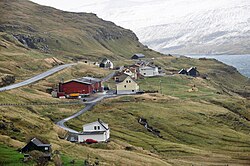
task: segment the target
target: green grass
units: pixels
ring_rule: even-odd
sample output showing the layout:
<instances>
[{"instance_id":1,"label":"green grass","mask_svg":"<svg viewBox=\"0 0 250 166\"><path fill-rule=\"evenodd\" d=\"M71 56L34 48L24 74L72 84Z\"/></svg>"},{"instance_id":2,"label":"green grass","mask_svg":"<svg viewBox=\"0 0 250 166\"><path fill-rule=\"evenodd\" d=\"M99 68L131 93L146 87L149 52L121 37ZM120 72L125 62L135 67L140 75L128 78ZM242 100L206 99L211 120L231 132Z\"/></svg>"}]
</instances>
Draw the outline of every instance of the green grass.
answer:
<instances>
[{"instance_id":1,"label":"green grass","mask_svg":"<svg viewBox=\"0 0 250 166\"><path fill-rule=\"evenodd\" d=\"M161 94L155 94L139 96L126 96L102 102L92 110L66 124L76 130L82 130L83 124L95 121L100 118L111 126L111 142L107 144L83 145L72 144L58 138L59 130L54 123L58 120L67 117L80 110L83 106L54 106L0 107L1 122L6 126L5 130L0 130L0 135L12 137L8 139L24 142L31 136L41 136L53 143L53 149L61 151L64 165L70 165L70 161L75 159L77 165L82 165L83 161L89 154L92 162L97 156L105 165L133 165L137 164L160 165L164 160L176 165L190 165L198 163L212 165L232 163L237 165L249 163L250 147L249 143L250 117L249 111L250 105L249 100L240 97L237 92L250 92L249 82L234 69L214 60L201 60L186 58L166 57L143 46L136 40L131 32L99 19L95 15L82 13L78 14L58 11L54 9L35 5L27 1L13 1L10 6L0 11L0 15L7 14L9 18L1 20L1 24L17 24L23 27L18 29L9 29L5 32L0 33L0 43L7 46L7 48L1 47L0 58L0 73L5 74L12 74L17 76L17 82L47 70L53 66L43 59L54 57L67 63L85 59L96 61L105 56L115 61L115 66L128 65L134 63L129 59L133 53L144 53L148 57L155 57L155 63L161 66L167 74L175 73L182 68L197 67L201 74L207 74L208 80L177 75L143 79L138 81L142 90L161 90ZM50 95L45 93L46 87L51 87L58 83L62 78L66 81L70 79L85 76L103 77L111 72L84 64L78 65L61 71L32 85L9 91L0 93L0 101L4 103L59 102L69 100L53 99ZM34 37L41 37L46 39L46 43L37 43L38 47L48 43L50 54L25 48L22 44L13 38L12 34L29 34ZM20 154L11 148L1 144L0 149L0 160L13 165L18 165ZM149 132L137 122L139 117L145 117L151 126L160 130L163 139L156 136ZM105 39L103 33L113 36L113 40ZM36 32L27 31L27 26L34 28ZM118 34L125 34L119 38L116 38ZM132 147L129 152L126 147ZM110 79L109 84L114 86ZM4 143L11 144L3 139ZM194 91L190 90L195 85ZM0 4L9 2L5 1ZM123 102L127 100L131 102Z\"/></svg>"},{"instance_id":2,"label":"green grass","mask_svg":"<svg viewBox=\"0 0 250 166\"><path fill-rule=\"evenodd\" d=\"M58 58L67 61L85 59L100 60L104 55L112 59L119 59L130 58L135 53L145 53L148 57L159 56L161 55L145 47L140 43L135 35L132 31L117 26L113 23L100 19L96 15L88 13L77 13L65 12L44 6L40 6L28 1L15 1L13 2L1 2L1 6L5 6L0 13L2 15L8 15L8 19L1 19L1 24L16 25L16 20L18 20L18 25L23 28L14 29L8 28L6 30L5 40L16 45L16 46L20 47L21 43L16 41L11 34L22 34L31 36L31 38L41 38L46 40L46 41L34 43L38 48L48 45L49 49L49 52ZM50 54L32 54L31 56L43 58L43 55L48 56ZM28 26L35 30L34 32L29 30Z\"/></svg>"},{"instance_id":3,"label":"green grass","mask_svg":"<svg viewBox=\"0 0 250 166\"><path fill-rule=\"evenodd\" d=\"M70 157L65 155L61 155L61 158L63 165L68 166L68 165L72 165L72 161L74 160L74 165L78 166L83 165L84 161L85 160L74 159Z\"/></svg>"},{"instance_id":4,"label":"green grass","mask_svg":"<svg viewBox=\"0 0 250 166\"><path fill-rule=\"evenodd\" d=\"M216 90L210 87L202 85L208 83L204 80L199 79L195 79L191 77L177 75L175 76L169 76L150 78L146 78L142 80L138 81L140 86L141 91L142 90L157 90L161 93L165 95L169 95L183 99L193 98L192 99L196 98L203 99L201 98L206 98L210 96L216 96ZM194 85L199 90L197 91L193 91L189 92L189 90L191 90Z\"/></svg>"},{"instance_id":5,"label":"green grass","mask_svg":"<svg viewBox=\"0 0 250 166\"><path fill-rule=\"evenodd\" d=\"M23 157L23 154L20 153L15 149L2 144L0 144L0 165L7 166L17 166L30 165L32 164L25 163L25 165L22 161Z\"/></svg>"}]
</instances>

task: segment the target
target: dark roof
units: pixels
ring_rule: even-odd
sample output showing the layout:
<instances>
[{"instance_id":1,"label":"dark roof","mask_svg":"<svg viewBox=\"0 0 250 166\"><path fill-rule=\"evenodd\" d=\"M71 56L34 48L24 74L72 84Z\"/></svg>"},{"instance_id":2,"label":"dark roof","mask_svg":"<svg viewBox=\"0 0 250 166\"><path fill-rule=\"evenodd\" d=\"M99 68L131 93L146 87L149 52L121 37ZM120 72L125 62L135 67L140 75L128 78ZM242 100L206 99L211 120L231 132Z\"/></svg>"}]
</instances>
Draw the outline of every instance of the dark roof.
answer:
<instances>
[{"instance_id":1,"label":"dark roof","mask_svg":"<svg viewBox=\"0 0 250 166\"><path fill-rule=\"evenodd\" d=\"M140 58L144 58L146 56L143 54L137 53L139 54L135 54L131 57L134 58L135 57Z\"/></svg>"},{"instance_id":2,"label":"dark roof","mask_svg":"<svg viewBox=\"0 0 250 166\"><path fill-rule=\"evenodd\" d=\"M33 143L37 146L52 146L50 144L46 144L42 143L39 139L35 138L34 138L30 141Z\"/></svg>"},{"instance_id":3,"label":"dark roof","mask_svg":"<svg viewBox=\"0 0 250 166\"><path fill-rule=\"evenodd\" d=\"M197 70L197 68L195 67L191 67L186 71L189 72L192 70Z\"/></svg>"},{"instance_id":4,"label":"dark roof","mask_svg":"<svg viewBox=\"0 0 250 166\"><path fill-rule=\"evenodd\" d=\"M143 54L133 54L136 56L140 58L142 58L146 56Z\"/></svg>"},{"instance_id":5,"label":"dark roof","mask_svg":"<svg viewBox=\"0 0 250 166\"><path fill-rule=\"evenodd\" d=\"M83 132L78 134L81 135L91 135L98 134L102 134L107 131L94 131L92 132Z\"/></svg>"},{"instance_id":6,"label":"dark roof","mask_svg":"<svg viewBox=\"0 0 250 166\"><path fill-rule=\"evenodd\" d=\"M118 83L122 82L128 77L129 77L127 74L123 73L122 74L116 77L117 78L119 79L115 81Z\"/></svg>"},{"instance_id":7,"label":"dark roof","mask_svg":"<svg viewBox=\"0 0 250 166\"><path fill-rule=\"evenodd\" d=\"M98 122L107 130L109 129L103 124L104 122L100 119L98 117Z\"/></svg>"},{"instance_id":8,"label":"dark roof","mask_svg":"<svg viewBox=\"0 0 250 166\"><path fill-rule=\"evenodd\" d=\"M97 78L87 77L81 77L83 78L74 79L70 81L63 83L65 84L73 81L85 84L89 84L90 85L94 83L101 82L101 80Z\"/></svg>"},{"instance_id":9,"label":"dark roof","mask_svg":"<svg viewBox=\"0 0 250 166\"><path fill-rule=\"evenodd\" d=\"M182 74L187 74L187 73L186 69L182 69L177 73Z\"/></svg>"}]
</instances>

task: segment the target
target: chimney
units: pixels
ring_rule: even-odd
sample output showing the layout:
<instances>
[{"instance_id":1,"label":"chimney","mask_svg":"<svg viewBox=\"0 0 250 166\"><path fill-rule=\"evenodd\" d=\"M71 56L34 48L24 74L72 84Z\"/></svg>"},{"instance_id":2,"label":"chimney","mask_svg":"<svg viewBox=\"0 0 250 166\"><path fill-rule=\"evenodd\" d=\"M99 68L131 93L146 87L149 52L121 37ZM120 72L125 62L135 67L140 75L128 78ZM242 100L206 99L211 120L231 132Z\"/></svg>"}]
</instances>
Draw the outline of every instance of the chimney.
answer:
<instances>
[{"instance_id":1,"label":"chimney","mask_svg":"<svg viewBox=\"0 0 250 166\"><path fill-rule=\"evenodd\" d=\"M64 78L62 77L60 81L60 83L64 83Z\"/></svg>"}]
</instances>

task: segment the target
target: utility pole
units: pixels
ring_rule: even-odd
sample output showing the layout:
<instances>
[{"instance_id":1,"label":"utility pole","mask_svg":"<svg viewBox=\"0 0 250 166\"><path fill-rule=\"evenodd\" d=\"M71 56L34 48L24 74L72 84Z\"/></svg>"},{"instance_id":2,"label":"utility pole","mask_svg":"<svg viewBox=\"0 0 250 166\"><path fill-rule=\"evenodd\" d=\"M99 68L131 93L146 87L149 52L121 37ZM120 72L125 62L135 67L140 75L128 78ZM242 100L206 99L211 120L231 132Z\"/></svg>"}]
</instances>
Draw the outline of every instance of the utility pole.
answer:
<instances>
[{"instance_id":1,"label":"utility pole","mask_svg":"<svg viewBox=\"0 0 250 166\"><path fill-rule=\"evenodd\" d=\"M159 82L160 88L159 92L160 90L160 94L162 94L162 84L161 86L162 81L161 78Z\"/></svg>"}]
</instances>

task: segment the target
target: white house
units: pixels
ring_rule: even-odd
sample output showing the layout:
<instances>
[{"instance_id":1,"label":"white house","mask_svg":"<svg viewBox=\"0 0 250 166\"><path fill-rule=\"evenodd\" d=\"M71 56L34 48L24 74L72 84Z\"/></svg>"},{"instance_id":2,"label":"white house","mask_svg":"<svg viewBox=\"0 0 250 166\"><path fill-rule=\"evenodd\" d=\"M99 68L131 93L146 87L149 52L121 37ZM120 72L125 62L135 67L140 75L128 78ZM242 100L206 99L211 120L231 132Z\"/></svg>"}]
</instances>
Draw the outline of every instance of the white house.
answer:
<instances>
[{"instance_id":1,"label":"white house","mask_svg":"<svg viewBox=\"0 0 250 166\"><path fill-rule=\"evenodd\" d=\"M125 74L122 75L118 77L117 76L116 83L117 81L116 88L117 94L135 94L139 91L139 87L137 83L129 76Z\"/></svg>"},{"instance_id":2,"label":"white house","mask_svg":"<svg viewBox=\"0 0 250 166\"><path fill-rule=\"evenodd\" d=\"M143 67L139 67L139 73L145 77L149 77L158 76L159 75L159 71L158 67L154 66L141 66Z\"/></svg>"},{"instance_id":3,"label":"white house","mask_svg":"<svg viewBox=\"0 0 250 166\"><path fill-rule=\"evenodd\" d=\"M108 68L113 69L114 66L113 61L112 63L109 59L105 58L104 58L99 65L100 68Z\"/></svg>"},{"instance_id":4,"label":"white house","mask_svg":"<svg viewBox=\"0 0 250 166\"><path fill-rule=\"evenodd\" d=\"M131 68L127 68L123 69L123 73L129 76L134 79L137 79L137 73L138 75L136 68L129 67Z\"/></svg>"},{"instance_id":5,"label":"white house","mask_svg":"<svg viewBox=\"0 0 250 166\"><path fill-rule=\"evenodd\" d=\"M110 130L108 126L109 125L105 123L99 119L97 121L87 124L83 125L83 132L78 135L78 140L79 142L83 142L87 140L88 139L96 140L98 142L107 142L109 140L110 136Z\"/></svg>"}]
</instances>

